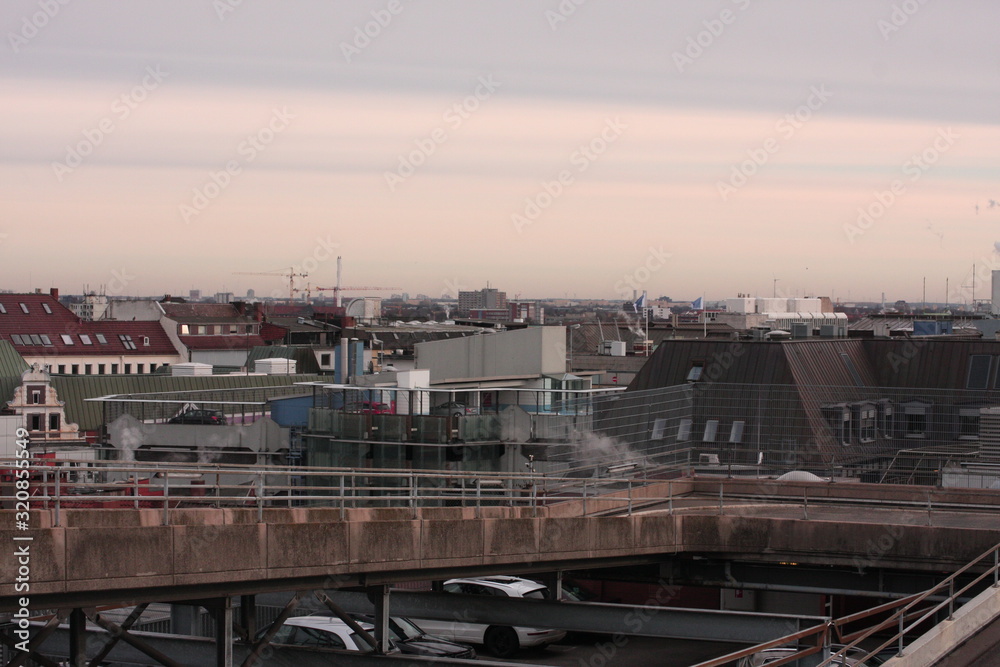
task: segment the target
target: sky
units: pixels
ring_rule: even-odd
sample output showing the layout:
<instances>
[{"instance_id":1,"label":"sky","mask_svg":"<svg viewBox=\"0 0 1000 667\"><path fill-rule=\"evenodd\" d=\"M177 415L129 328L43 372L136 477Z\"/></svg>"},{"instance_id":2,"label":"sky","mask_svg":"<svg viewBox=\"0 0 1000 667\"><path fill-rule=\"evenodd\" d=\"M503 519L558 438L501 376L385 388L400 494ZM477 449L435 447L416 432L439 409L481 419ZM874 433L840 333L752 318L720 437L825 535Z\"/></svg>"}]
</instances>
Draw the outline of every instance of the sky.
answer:
<instances>
[{"instance_id":1,"label":"sky","mask_svg":"<svg viewBox=\"0 0 1000 667\"><path fill-rule=\"evenodd\" d=\"M975 268L976 298L989 298L989 271L1000 268L1000 51L995 36L1000 7L994 0L388 0L339 2L304 0L4 0L0 9L0 246L3 289L102 289L112 295L215 293L287 296L291 272L298 288L334 286L337 255L343 256L343 285L397 288L363 294L451 294L490 285L522 298L627 298L644 289L652 297L725 299L736 295L830 296L836 300L921 299L932 301L969 302Z\"/></svg>"}]
</instances>

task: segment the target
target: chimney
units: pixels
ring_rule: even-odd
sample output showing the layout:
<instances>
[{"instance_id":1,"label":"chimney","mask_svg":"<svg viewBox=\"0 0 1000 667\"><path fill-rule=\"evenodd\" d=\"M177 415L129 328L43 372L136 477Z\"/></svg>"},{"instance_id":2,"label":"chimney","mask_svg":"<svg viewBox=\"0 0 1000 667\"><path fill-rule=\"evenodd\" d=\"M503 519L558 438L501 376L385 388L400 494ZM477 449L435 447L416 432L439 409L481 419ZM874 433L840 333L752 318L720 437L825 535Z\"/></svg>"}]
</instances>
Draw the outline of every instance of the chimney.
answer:
<instances>
[{"instance_id":1,"label":"chimney","mask_svg":"<svg viewBox=\"0 0 1000 667\"><path fill-rule=\"evenodd\" d=\"M261 302L254 302L254 319L258 322L262 322L264 319L264 304Z\"/></svg>"},{"instance_id":2,"label":"chimney","mask_svg":"<svg viewBox=\"0 0 1000 667\"><path fill-rule=\"evenodd\" d=\"M233 307L234 307L238 314L242 316L246 314L246 303L242 301L235 301L231 303Z\"/></svg>"},{"instance_id":3,"label":"chimney","mask_svg":"<svg viewBox=\"0 0 1000 667\"><path fill-rule=\"evenodd\" d=\"M58 300L59 296L59 292L58 288L50 288L50 294L54 299Z\"/></svg>"}]
</instances>

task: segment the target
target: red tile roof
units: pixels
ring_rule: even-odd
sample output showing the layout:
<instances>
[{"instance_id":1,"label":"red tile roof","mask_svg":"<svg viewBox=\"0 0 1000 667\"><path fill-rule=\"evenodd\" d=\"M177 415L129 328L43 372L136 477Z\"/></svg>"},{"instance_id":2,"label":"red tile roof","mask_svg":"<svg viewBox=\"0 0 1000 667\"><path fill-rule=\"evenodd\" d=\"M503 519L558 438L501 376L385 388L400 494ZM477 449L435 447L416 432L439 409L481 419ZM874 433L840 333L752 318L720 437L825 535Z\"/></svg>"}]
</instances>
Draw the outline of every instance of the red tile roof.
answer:
<instances>
[{"instance_id":1,"label":"red tile roof","mask_svg":"<svg viewBox=\"0 0 1000 667\"><path fill-rule=\"evenodd\" d=\"M0 339L9 341L22 356L46 356L177 355L176 349L159 323L150 321L112 321L92 322L81 319L50 294L0 294ZM131 337L123 341L122 336Z\"/></svg>"}]
</instances>

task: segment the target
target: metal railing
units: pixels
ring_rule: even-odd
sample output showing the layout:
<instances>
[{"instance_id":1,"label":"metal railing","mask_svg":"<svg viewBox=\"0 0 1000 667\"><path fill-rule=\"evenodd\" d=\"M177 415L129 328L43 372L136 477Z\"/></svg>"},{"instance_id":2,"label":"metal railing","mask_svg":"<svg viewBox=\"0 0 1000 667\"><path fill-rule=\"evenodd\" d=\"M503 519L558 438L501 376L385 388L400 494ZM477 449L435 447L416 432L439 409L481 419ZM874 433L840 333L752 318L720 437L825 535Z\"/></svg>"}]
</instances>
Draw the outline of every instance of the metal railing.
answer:
<instances>
[{"instance_id":1,"label":"metal railing","mask_svg":"<svg viewBox=\"0 0 1000 667\"><path fill-rule=\"evenodd\" d=\"M1000 543L988 550L934 586L920 593L909 596L791 634L710 660L698 663L692 667L719 667L732 664L744 665L751 656L772 649L793 646L796 650L767 663L771 667L796 663L801 659L821 653L823 657L816 667L845 664L848 659L862 661L890 647L895 647L895 656L905 656L907 637L914 638L915 631L945 609L949 612L946 620L952 620L956 608L978 587L992 578L990 586L995 589L1000 588ZM846 626L886 614L891 611L890 615L860 631L846 632ZM982 573L958 588L959 578L977 567L982 567L984 562L989 565ZM889 628L897 628L892 637L872 640L873 635ZM863 641L866 645L865 649L860 646ZM877 640L882 642L872 646Z\"/></svg>"},{"instance_id":2,"label":"metal railing","mask_svg":"<svg viewBox=\"0 0 1000 667\"><path fill-rule=\"evenodd\" d=\"M998 504L968 504L943 499L935 501L930 492L917 499L865 499L852 492L839 497L828 490L837 483L828 480L816 489L806 484L793 496L767 479L755 479L756 486L727 489L729 480L720 477L692 476L688 464L645 467L631 462L609 467L603 477L548 474L530 469L520 473L443 470L345 468L168 463L127 463L91 460L85 467L54 466L51 459L33 460L27 470L27 489L12 487L16 462L0 460L0 471L7 469L9 480L0 486L0 504L6 508L52 510L54 525L60 526L61 512L67 509L157 509L163 511L163 524L170 524L172 510L202 507L255 509L261 522L265 508L330 507L339 509L342 519L351 508L408 508L414 517L420 507L472 507L480 517L480 508L501 506L527 508L536 516L540 507L576 502L560 511L566 515L630 514L634 511L658 506L673 514L675 499L683 495L689 500L684 511L712 511L721 515L749 502L759 505L802 506L803 518L808 520L810 507L873 507L926 512L928 525L932 525L934 513L995 511ZM843 485L855 491L857 484Z\"/></svg>"}]
</instances>

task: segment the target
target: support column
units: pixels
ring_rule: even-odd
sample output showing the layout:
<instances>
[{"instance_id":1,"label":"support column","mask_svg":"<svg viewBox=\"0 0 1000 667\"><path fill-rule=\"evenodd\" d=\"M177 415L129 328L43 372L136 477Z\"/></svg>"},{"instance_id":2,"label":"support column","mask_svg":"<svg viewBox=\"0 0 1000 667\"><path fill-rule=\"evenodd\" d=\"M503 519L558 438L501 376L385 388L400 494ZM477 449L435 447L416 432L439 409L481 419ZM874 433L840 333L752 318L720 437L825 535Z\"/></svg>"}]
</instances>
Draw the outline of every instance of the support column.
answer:
<instances>
[{"instance_id":1,"label":"support column","mask_svg":"<svg viewBox=\"0 0 1000 667\"><path fill-rule=\"evenodd\" d=\"M86 642L86 617L82 609L78 608L74 608L70 614L70 632L69 663L70 667L87 667Z\"/></svg>"},{"instance_id":2,"label":"support column","mask_svg":"<svg viewBox=\"0 0 1000 667\"><path fill-rule=\"evenodd\" d=\"M233 667L233 611L231 598L226 597L221 605L215 609L216 631L217 667Z\"/></svg>"},{"instance_id":3,"label":"support column","mask_svg":"<svg viewBox=\"0 0 1000 667\"><path fill-rule=\"evenodd\" d=\"M247 635L246 640L251 643L253 643L258 630L257 623L256 600L256 595L241 595L240 614L240 624L244 629Z\"/></svg>"},{"instance_id":4,"label":"support column","mask_svg":"<svg viewBox=\"0 0 1000 667\"><path fill-rule=\"evenodd\" d=\"M388 585L385 584L369 588L369 597L372 601L375 607L375 637L378 644L378 652L382 654L388 653L390 649L390 634L388 624L389 622L390 594Z\"/></svg>"}]
</instances>

